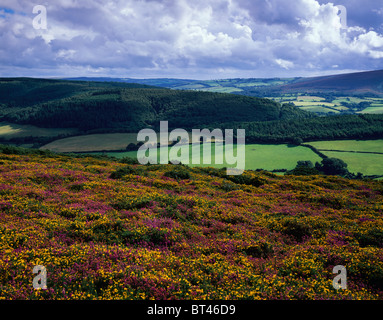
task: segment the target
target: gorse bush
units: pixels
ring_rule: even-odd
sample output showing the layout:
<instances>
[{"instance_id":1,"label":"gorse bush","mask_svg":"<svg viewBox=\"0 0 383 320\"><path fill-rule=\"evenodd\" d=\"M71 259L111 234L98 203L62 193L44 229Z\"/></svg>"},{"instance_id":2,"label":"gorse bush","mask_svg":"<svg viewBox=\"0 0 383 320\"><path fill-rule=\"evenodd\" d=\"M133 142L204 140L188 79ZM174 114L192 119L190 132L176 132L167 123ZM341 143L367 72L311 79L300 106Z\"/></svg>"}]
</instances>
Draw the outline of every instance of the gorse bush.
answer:
<instances>
[{"instance_id":1,"label":"gorse bush","mask_svg":"<svg viewBox=\"0 0 383 320\"><path fill-rule=\"evenodd\" d=\"M139 160L138 162L137 158L127 157L125 157L120 160L118 161L121 163L133 165L135 164L139 164Z\"/></svg>"},{"instance_id":2,"label":"gorse bush","mask_svg":"<svg viewBox=\"0 0 383 320\"><path fill-rule=\"evenodd\" d=\"M130 174L139 175L143 173L143 170L139 168L135 168L129 165L126 165L126 166L119 168L111 173L110 176L110 178L115 179L120 179L126 175Z\"/></svg>"},{"instance_id":3,"label":"gorse bush","mask_svg":"<svg viewBox=\"0 0 383 320\"><path fill-rule=\"evenodd\" d=\"M338 176L279 176L261 171L245 171L242 176L227 176L225 170L210 168L191 168L179 165L149 165L123 164L117 160L82 157L1 154L0 187L0 299L88 300L97 299L167 299L219 300L244 299L366 300L383 298L383 251L382 182L345 179ZM37 264L47 268L47 290L31 290L33 268ZM336 265L345 265L349 290L334 290L332 268Z\"/></svg>"},{"instance_id":4,"label":"gorse bush","mask_svg":"<svg viewBox=\"0 0 383 320\"><path fill-rule=\"evenodd\" d=\"M181 168L177 167L164 173L164 176L167 177L178 180L183 180L190 179L191 177L190 172L186 169L182 167Z\"/></svg>"}]
</instances>

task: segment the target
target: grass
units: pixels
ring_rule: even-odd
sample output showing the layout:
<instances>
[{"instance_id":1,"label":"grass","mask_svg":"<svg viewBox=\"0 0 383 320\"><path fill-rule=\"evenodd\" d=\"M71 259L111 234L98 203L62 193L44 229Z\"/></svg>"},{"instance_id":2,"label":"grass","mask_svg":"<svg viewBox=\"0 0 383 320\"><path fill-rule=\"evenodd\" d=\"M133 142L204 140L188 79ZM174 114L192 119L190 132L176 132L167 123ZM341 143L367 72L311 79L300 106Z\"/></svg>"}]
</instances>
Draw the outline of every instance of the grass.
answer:
<instances>
[{"instance_id":1,"label":"grass","mask_svg":"<svg viewBox=\"0 0 383 320\"><path fill-rule=\"evenodd\" d=\"M330 141L310 142L309 144L320 150L332 150L351 151L349 152L321 151L327 156L341 159L347 163L349 171L353 173L361 172L365 175L383 175L383 155L377 154L355 153L358 152L378 152L383 153L383 140L340 140L338 141Z\"/></svg>"},{"instance_id":2,"label":"grass","mask_svg":"<svg viewBox=\"0 0 383 320\"><path fill-rule=\"evenodd\" d=\"M343 106L342 103L353 103L357 104L363 102L370 102L372 106L356 113L375 114L379 114L383 113L383 106L381 98L373 98L367 97L363 98L342 96L338 97L330 102L325 102L325 98L317 96L310 96L291 94L282 94L281 96L275 97L267 97L270 99L282 103L292 103L296 106L303 110L318 113L328 113L332 112L337 113L341 111L347 111L348 107ZM335 109L329 109L325 107L333 108Z\"/></svg>"},{"instance_id":3,"label":"grass","mask_svg":"<svg viewBox=\"0 0 383 320\"><path fill-rule=\"evenodd\" d=\"M297 161L304 160L309 160L313 162L320 162L322 159L309 149L304 147L292 147L288 145L278 145L250 144L245 146L246 157L245 166L246 170L251 170L262 169L271 171L277 169L283 169L292 170L296 165ZM344 160L348 165L350 172L356 173L360 172L366 175L379 175L383 174L383 155L351 153L325 151L323 153L328 156L338 158ZM383 140L372 140L366 141L349 140L345 141L331 141L315 142L309 143L319 149L328 149L348 151L379 152L383 152ZM209 166L218 168L225 167L233 167L233 165L229 165L225 163L221 165L215 163L215 151L214 144L212 144L212 160L213 164L194 164L196 157L189 159L189 165L193 167L198 167ZM113 152L105 154L119 158L128 157L137 158L137 153L133 151L131 152ZM197 146L189 146L189 154L192 155ZM185 159L180 161L186 163ZM236 149L234 151L236 155Z\"/></svg>"},{"instance_id":4,"label":"grass","mask_svg":"<svg viewBox=\"0 0 383 320\"><path fill-rule=\"evenodd\" d=\"M213 87L211 88L203 88L199 90L204 91L211 92L226 93L241 92L244 90L234 87Z\"/></svg>"},{"instance_id":5,"label":"grass","mask_svg":"<svg viewBox=\"0 0 383 320\"><path fill-rule=\"evenodd\" d=\"M106 133L104 134L95 134L78 136L67 138L57 140L45 145L40 148L42 150L50 150L56 152L89 152L112 151L118 151L125 150L130 143L137 144L137 133ZM192 135L189 131L189 141L193 140L192 139ZM210 140L209 135L207 140Z\"/></svg>"},{"instance_id":6,"label":"grass","mask_svg":"<svg viewBox=\"0 0 383 320\"><path fill-rule=\"evenodd\" d=\"M321 97L315 96L299 96L297 100L300 101L300 100L304 101L315 102L323 101L326 99Z\"/></svg>"},{"instance_id":7,"label":"grass","mask_svg":"<svg viewBox=\"0 0 383 320\"><path fill-rule=\"evenodd\" d=\"M42 128L31 125L25 125L15 124L7 122L0 122L0 138L8 139L15 138L19 138L32 136L39 137L52 137L57 136L63 134L72 134L77 132L77 129L63 128Z\"/></svg>"},{"instance_id":8,"label":"grass","mask_svg":"<svg viewBox=\"0 0 383 320\"><path fill-rule=\"evenodd\" d=\"M382 114L383 112L383 105L381 104L372 104L371 107L369 107L360 112L361 114L367 113L372 114L370 113L377 114Z\"/></svg>"},{"instance_id":9,"label":"grass","mask_svg":"<svg viewBox=\"0 0 383 320\"><path fill-rule=\"evenodd\" d=\"M328 113L332 112L335 113L339 113L339 111L337 110L331 109L318 105L316 106L310 106L300 107L300 109L307 111L315 112Z\"/></svg>"},{"instance_id":10,"label":"grass","mask_svg":"<svg viewBox=\"0 0 383 320\"><path fill-rule=\"evenodd\" d=\"M342 152L330 152L324 151L326 152L322 152L329 157L332 157L340 159L344 161L348 164L348 170L353 173L361 172L365 175L383 175L383 155L371 154L354 153Z\"/></svg>"},{"instance_id":11,"label":"grass","mask_svg":"<svg viewBox=\"0 0 383 320\"><path fill-rule=\"evenodd\" d=\"M335 150L350 151L373 152L379 152L383 153L383 140L339 140L337 141L328 141L310 142L309 144L320 150Z\"/></svg>"},{"instance_id":12,"label":"grass","mask_svg":"<svg viewBox=\"0 0 383 320\"><path fill-rule=\"evenodd\" d=\"M265 145L255 144L255 145L246 145L246 169L254 169L261 168L266 170L281 169L293 169L299 160L310 160L314 163L322 159L310 150L304 147L291 147L285 144L281 145Z\"/></svg>"},{"instance_id":13,"label":"grass","mask_svg":"<svg viewBox=\"0 0 383 320\"><path fill-rule=\"evenodd\" d=\"M88 152L98 150L108 150L112 151L125 149L129 143L137 143L137 133L111 133L109 134L96 134L79 136L61 139L52 142L40 148L40 149L44 150L46 149L57 152Z\"/></svg>"},{"instance_id":14,"label":"grass","mask_svg":"<svg viewBox=\"0 0 383 320\"><path fill-rule=\"evenodd\" d=\"M267 170L282 169L293 169L299 160L311 160L314 164L317 160L319 163L322 159L309 149L304 147L291 147L287 145L275 145L253 144L245 145L246 158L245 165L246 170L250 170L263 169ZM199 154L192 151L197 150L198 146L189 146L189 156L190 154L189 162L191 167L209 166L219 168L227 166L228 167L233 167L233 165L229 165L226 163L220 165L218 164L214 164L215 160L215 151L214 144L212 144L212 160L213 164L193 164L198 156L193 158L192 154ZM131 152L106 153L107 155L117 157L117 158L130 157L137 158L137 153L133 151ZM234 147L234 155L237 152L236 147ZM181 160L181 162L186 163L186 158L185 160ZM187 146L182 147L186 148Z\"/></svg>"}]
</instances>

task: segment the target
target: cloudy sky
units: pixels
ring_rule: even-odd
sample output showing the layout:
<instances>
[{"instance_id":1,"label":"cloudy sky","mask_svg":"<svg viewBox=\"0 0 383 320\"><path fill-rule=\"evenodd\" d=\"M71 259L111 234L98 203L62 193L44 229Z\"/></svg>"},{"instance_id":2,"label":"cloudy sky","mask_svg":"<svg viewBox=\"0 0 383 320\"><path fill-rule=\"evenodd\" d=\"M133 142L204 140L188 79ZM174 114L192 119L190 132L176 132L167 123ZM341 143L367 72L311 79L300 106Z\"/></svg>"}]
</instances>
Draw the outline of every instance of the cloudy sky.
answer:
<instances>
[{"instance_id":1,"label":"cloudy sky","mask_svg":"<svg viewBox=\"0 0 383 320\"><path fill-rule=\"evenodd\" d=\"M336 0L330 3L322 0L51 0L32 1L28 0L0 0L0 76L64 77L73 76L101 76L143 78L166 77L204 79L247 77L274 77L307 76L367 70L383 69L383 0ZM44 29L44 15L42 11L32 11L36 5L42 5L46 10L46 29ZM337 9L339 5L345 6L346 11Z\"/></svg>"}]
</instances>

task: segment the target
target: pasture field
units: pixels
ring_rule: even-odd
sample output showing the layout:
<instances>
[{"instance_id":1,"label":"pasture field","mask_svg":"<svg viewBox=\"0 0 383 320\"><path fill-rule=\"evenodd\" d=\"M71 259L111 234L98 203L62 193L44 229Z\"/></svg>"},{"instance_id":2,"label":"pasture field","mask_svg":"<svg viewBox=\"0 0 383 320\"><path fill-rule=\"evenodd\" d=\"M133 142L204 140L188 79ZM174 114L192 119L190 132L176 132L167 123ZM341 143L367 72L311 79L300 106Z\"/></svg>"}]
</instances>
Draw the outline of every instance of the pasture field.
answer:
<instances>
[{"instance_id":1,"label":"pasture field","mask_svg":"<svg viewBox=\"0 0 383 320\"><path fill-rule=\"evenodd\" d=\"M383 140L350 140L328 141L310 142L309 144L313 146L327 156L341 159L347 163L349 171L353 173L361 172L365 175L383 175L383 169ZM382 154L378 154L358 153L359 152L373 152L382 153ZM322 151L323 150L331 150L350 151L348 152Z\"/></svg>"},{"instance_id":2,"label":"pasture field","mask_svg":"<svg viewBox=\"0 0 383 320\"><path fill-rule=\"evenodd\" d=\"M42 150L48 150L56 152L77 152L110 151L118 151L125 150L130 143L137 144L137 133L107 133L103 134L96 134L84 135L66 138L57 140L52 142L45 145L40 148ZM191 133L189 133L189 140L191 141L192 137ZM208 137L208 141L210 140Z\"/></svg>"},{"instance_id":3,"label":"pasture field","mask_svg":"<svg viewBox=\"0 0 383 320\"><path fill-rule=\"evenodd\" d=\"M7 122L0 122L0 138L4 139L19 138L32 136L37 137L52 137L57 136L63 134L74 134L79 131L77 129L65 128L44 128L38 127L31 125L27 125L15 124Z\"/></svg>"},{"instance_id":4,"label":"pasture field","mask_svg":"<svg viewBox=\"0 0 383 320\"><path fill-rule=\"evenodd\" d=\"M371 107L369 107L360 112L360 113L365 114L365 113L374 114L382 114L383 112L383 104L372 104Z\"/></svg>"},{"instance_id":5,"label":"pasture field","mask_svg":"<svg viewBox=\"0 0 383 320\"><path fill-rule=\"evenodd\" d=\"M301 101L318 102L326 100L324 99L326 98L315 96L298 96L297 100L298 102Z\"/></svg>"},{"instance_id":6,"label":"pasture field","mask_svg":"<svg viewBox=\"0 0 383 320\"><path fill-rule=\"evenodd\" d=\"M296 167L297 161L304 160L311 160L314 164L316 161L320 162L321 158L309 149L304 147L292 147L284 144L278 145L250 144L245 146L246 159L245 164L246 170L251 170L262 169L271 171L275 169L286 169L290 170ZM226 167L232 167L232 165L225 163L221 164L202 164L202 160L200 160L200 164L195 164L196 156L202 158L201 155L204 149L200 148L200 153L198 153L198 145L183 146L182 148L189 148L189 157L188 161L190 166L195 167L214 167L219 168ZM109 156L113 156L117 158L129 157L136 158L138 153L134 151L129 152L115 152L105 153ZM215 163L215 145L212 143L211 154L212 163ZM237 152L237 147L234 145L234 156ZM180 161L186 164L187 157ZM157 156L159 160L159 151ZM186 152L180 151L184 154Z\"/></svg>"},{"instance_id":7,"label":"pasture field","mask_svg":"<svg viewBox=\"0 0 383 320\"><path fill-rule=\"evenodd\" d=\"M377 140L348 140L326 141L312 142L306 143L313 146L319 150L334 150L351 151L358 152L356 151L365 152L378 152L383 153L383 139Z\"/></svg>"},{"instance_id":8,"label":"pasture field","mask_svg":"<svg viewBox=\"0 0 383 320\"><path fill-rule=\"evenodd\" d=\"M137 143L137 133L111 133L109 134L97 134L78 136L61 139L52 142L47 144L40 148L42 150L50 150L56 152L88 152L98 150L121 150L126 148L129 143Z\"/></svg>"},{"instance_id":9,"label":"pasture field","mask_svg":"<svg viewBox=\"0 0 383 320\"><path fill-rule=\"evenodd\" d=\"M333 107L337 106L333 103L322 102L310 101L297 101L299 102L294 102L295 105L299 107L312 106L321 106L329 107Z\"/></svg>"},{"instance_id":10,"label":"pasture field","mask_svg":"<svg viewBox=\"0 0 383 320\"><path fill-rule=\"evenodd\" d=\"M314 112L327 113L340 113L340 111L338 110L330 109L319 105L315 106L313 105L311 106L304 106L299 108L306 111Z\"/></svg>"},{"instance_id":11,"label":"pasture field","mask_svg":"<svg viewBox=\"0 0 383 320\"><path fill-rule=\"evenodd\" d=\"M367 107L363 110L355 112L357 113L372 114L379 114L383 113L383 102L382 98L375 98L365 97L365 98L349 96L342 96L336 97L330 102L323 97L311 95L287 94L282 94L281 96L275 97L266 97L280 103L292 103L296 106L303 110L318 113L328 113L330 112L339 113L343 111L347 111L350 109L347 107L342 105L342 103L354 104L358 104L362 102L367 102L371 103L371 107ZM352 110L354 113L355 111L353 108Z\"/></svg>"},{"instance_id":12,"label":"pasture field","mask_svg":"<svg viewBox=\"0 0 383 320\"><path fill-rule=\"evenodd\" d=\"M225 93L242 92L243 90L239 88L233 87L213 87L209 88L204 88L198 89L201 91L212 92Z\"/></svg>"},{"instance_id":13,"label":"pasture field","mask_svg":"<svg viewBox=\"0 0 383 320\"><path fill-rule=\"evenodd\" d=\"M333 152L323 151L323 153L329 157L337 158L342 160L348 164L348 170L353 173L357 173L360 172L365 175L383 175L383 155L377 154L352 153L350 152Z\"/></svg>"}]
</instances>

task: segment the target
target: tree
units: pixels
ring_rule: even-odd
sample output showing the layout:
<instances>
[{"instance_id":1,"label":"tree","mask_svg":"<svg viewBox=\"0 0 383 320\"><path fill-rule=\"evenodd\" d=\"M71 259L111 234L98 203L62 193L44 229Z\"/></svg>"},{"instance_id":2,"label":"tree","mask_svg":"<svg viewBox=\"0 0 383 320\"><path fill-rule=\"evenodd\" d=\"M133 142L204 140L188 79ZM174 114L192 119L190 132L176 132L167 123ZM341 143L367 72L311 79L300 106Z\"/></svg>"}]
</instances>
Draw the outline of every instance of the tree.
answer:
<instances>
[{"instance_id":1,"label":"tree","mask_svg":"<svg viewBox=\"0 0 383 320\"><path fill-rule=\"evenodd\" d=\"M345 176L349 174L349 172L347 168L347 163L340 159L334 158L327 158L322 160L321 164L317 163L316 164L316 169L322 172L326 175L334 175Z\"/></svg>"},{"instance_id":2,"label":"tree","mask_svg":"<svg viewBox=\"0 0 383 320\"><path fill-rule=\"evenodd\" d=\"M286 172L286 175L319 175L320 173L314 166L312 162L309 160L307 161L299 161L297 162L297 166L292 170Z\"/></svg>"},{"instance_id":3,"label":"tree","mask_svg":"<svg viewBox=\"0 0 383 320\"><path fill-rule=\"evenodd\" d=\"M307 160L309 161L298 161L297 163L297 167L300 167L313 168L314 166L312 162L313 161Z\"/></svg>"},{"instance_id":4,"label":"tree","mask_svg":"<svg viewBox=\"0 0 383 320\"><path fill-rule=\"evenodd\" d=\"M136 144L132 143L128 143L130 144L126 147L126 151L137 151L138 148Z\"/></svg>"},{"instance_id":5,"label":"tree","mask_svg":"<svg viewBox=\"0 0 383 320\"><path fill-rule=\"evenodd\" d=\"M301 145L303 142L302 138L298 137L295 137L291 139L291 143L295 145Z\"/></svg>"}]
</instances>

